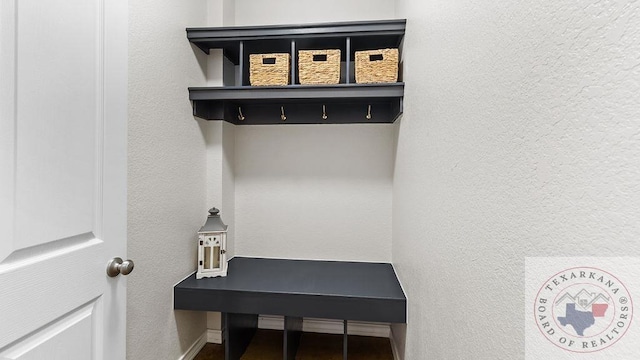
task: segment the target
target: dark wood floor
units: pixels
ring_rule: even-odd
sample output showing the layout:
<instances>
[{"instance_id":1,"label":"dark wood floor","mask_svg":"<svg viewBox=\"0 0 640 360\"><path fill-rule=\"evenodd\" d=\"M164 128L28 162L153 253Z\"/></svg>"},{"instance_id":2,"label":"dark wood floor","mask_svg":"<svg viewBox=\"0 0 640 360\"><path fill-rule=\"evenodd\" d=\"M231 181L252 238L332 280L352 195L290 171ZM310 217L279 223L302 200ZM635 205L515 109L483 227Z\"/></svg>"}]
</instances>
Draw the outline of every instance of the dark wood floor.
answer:
<instances>
[{"instance_id":1,"label":"dark wood floor","mask_svg":"<svg viewBox=\"0 0 640 360\"><path fill-rule=\"evenodd\" d=\"M296 356L296 360L342 360L342 335L309 333L303 333L299 349ZM386 338L367 337L350 335L348 341L348 356L350 360L393 360L390 340ZM282 332L274 330L264 330L260 329L255 335L249 347L243 356L241 360L282 360L283 356L282 347ZM224 360L224 349L222 345L214 344L207 344L195 358L195 360Z\"/></svg>"}]
</instances>

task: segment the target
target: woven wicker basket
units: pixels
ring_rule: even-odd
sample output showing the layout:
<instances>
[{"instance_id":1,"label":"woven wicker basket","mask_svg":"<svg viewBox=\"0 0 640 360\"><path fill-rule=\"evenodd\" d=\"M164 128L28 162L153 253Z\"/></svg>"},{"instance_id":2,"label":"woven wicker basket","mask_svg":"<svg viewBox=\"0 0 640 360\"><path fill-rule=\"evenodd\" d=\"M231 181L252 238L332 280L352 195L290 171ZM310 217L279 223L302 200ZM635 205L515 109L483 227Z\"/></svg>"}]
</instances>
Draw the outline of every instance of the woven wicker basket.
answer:
<instances>
[{"instance_id":1,"label":"woven wicker basket","mask_svg":"<svg viewBox=\"0 0 640 360\"><path fill-rule=\"evenodd\" d=\"M341 53L339 49L333 50L300 50L298 53L298 58L299 80L300 84L335 84L339 83L340 77L340 61Z\"/></svg>"},{"instance_id":2,"label":"woven wicker basket","mask_svg":"<svg viewBox=\"0 0 640 360\"><path fill-rule=\"evenodd\" d=\"M398 77L398 49L381 49L379 50L355 51L355 75L356 83L383 83L396 82Z\"/></svg>"},{"instance_id":3,"label":"woven wicker basket","mask_svg":"<svg viewBox=\"0 0 640 360\"><path fill-rule=\"evenodd\" d=\"M250 85L255 86L284 85L289 85L289 74L290 54L286 53L273 53L269 54L249 54L250 70Z\"/></svg>"}]
</instances>

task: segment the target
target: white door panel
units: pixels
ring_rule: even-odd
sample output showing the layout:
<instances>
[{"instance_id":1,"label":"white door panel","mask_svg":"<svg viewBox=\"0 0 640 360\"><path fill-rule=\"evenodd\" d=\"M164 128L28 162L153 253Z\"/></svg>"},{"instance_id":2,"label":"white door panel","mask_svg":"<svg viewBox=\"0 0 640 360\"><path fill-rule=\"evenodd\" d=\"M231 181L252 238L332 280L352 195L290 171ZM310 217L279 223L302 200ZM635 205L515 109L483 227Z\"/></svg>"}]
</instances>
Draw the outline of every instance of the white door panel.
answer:
<instances>
[{"instance_id":1,"label":"white door panel","mask_svg":"<svg viewBox=\"0 0 640 360\"><path fill-rule=\"evenodd\" d=\"M100 296L105 286L104 281L96 281L96 274L104 275L106 263L97 262L96 259L104 258L104 244L97 240L89 240L54 251L32 256L25 256L16 261L7 261L0 265L0 282L3 286L1 302L2 312L2 326L0 330L0 345L4 346L32 332L38 328L53 321Z\"/></svg>"},{"instance_id":2,"label":"white door panel","mask_svg":"<svg viewBox=\"0 0 640 360\"><path fill-rule=\"evenodd\" d=\"M0 0L0 289L0 359L125 359L125 279L121 276L110 278L106 276L106 264L114 256L126 257L126 144L127 2L123 0Z\"/></svg>"},{"instance_id":3,"label":"white door panel","mask_svg":"<svg viewBox=\"0 0 640 360\"><path fill-rule=\"evenodd\" d=\"M99 204L101 168L95 164L102 159L102 143L97 141L98 129L102 128L102 109L97 108L98 99L102 97L102 66L97 56L101 55L102 41L98 40L100 0L18 0L17 5L17 25L16 108L17 112L16 215L14 250L92 232L96 235L96 208Z\"/></svg>"},{"instance_id":4,"label":"white door panel","mask_svg":"<svg viewBox=\"0 0 640 360\"><path fill-rule=\"evenodd\" d=\"M100 315L98 310L102 304L98 302L92 302L69 314L61 319L46 326L36 333L14 344L7 349L3 357L8 360L32 360L55 359L91 359L96 357L98 351L94 346L97 335L97 319Z\"/></svg>"}]
</instances>

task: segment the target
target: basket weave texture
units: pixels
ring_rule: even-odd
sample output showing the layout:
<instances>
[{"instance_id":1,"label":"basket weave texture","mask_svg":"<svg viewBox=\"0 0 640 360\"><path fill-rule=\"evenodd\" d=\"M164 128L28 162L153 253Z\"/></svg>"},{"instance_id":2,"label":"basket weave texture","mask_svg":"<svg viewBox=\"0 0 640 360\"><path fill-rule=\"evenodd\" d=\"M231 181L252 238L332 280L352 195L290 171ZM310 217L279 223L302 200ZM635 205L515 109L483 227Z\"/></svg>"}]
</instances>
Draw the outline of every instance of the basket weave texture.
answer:
<instances>
[{"instance_id":1,"label":"basket weave texture","mask_svg":"<svg viewBox=\"0 0 640 360\"><path fill-rule=\"evenodd\" d=\"M250 70L249 79L251 86L288 85L289 83L289 74L290 54L286 53L272 53L268 54L249 54ZM275 63L271 64L267 62L272 61L275 59Z\"/></svg>"},{"instance_id":2,"label":"basket weave texture","mask_svg":"<svg viewBox=\"0 0 640 360\"><path fill-rule=\"evenodd\" d=\"M339 83L340 77L340 65L341 51L338 49L334 49L330 50L300 50L298 53L298 62L299 80L300 84L335 84ZM314 55L326 55L326 60L320 60L314 61Z\"/></svg>"},{"instance_id":3,"label":"basket weave texture","mask_svg":"<svg viewBox=\"0 0 640 360\"><path fill-rule=\"evenodd\" d=\"M360 51L355 51L355 77L356 83L383 83L396 82L398 77L398 48L387 49ZM381 54L383 60L371 60L371 56L380 56Z\"/></svg>"}]
</instances>

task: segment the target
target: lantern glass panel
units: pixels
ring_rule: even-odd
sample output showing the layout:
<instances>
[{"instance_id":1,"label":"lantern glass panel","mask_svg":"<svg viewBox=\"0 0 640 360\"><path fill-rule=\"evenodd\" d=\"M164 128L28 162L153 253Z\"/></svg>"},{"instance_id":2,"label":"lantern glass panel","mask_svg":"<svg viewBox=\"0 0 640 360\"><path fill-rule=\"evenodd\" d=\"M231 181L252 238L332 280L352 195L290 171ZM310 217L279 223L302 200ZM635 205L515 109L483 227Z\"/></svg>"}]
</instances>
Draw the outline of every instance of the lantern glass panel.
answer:
<instances>
[{"instance_id":1,"label":"lantern glass panel","mask_svg":"<svg viewBox=\"0 0 640 360\"><path fill-rule=\"evenodd\" d=\"M220 246L216 246L212 248L213 250L213 268L220 268Z\"/></svg>"},{"instance_id":2,"label":"lantern glass panel","mask_svg":"<svg viewBox=\"0 0 640 360\"><path fill-rule=\"evenodd\" d=\"M204 266L203 264L204 269L210 269L211 267L211 247L204 247Z\"/></svg>"}]
</instances>

